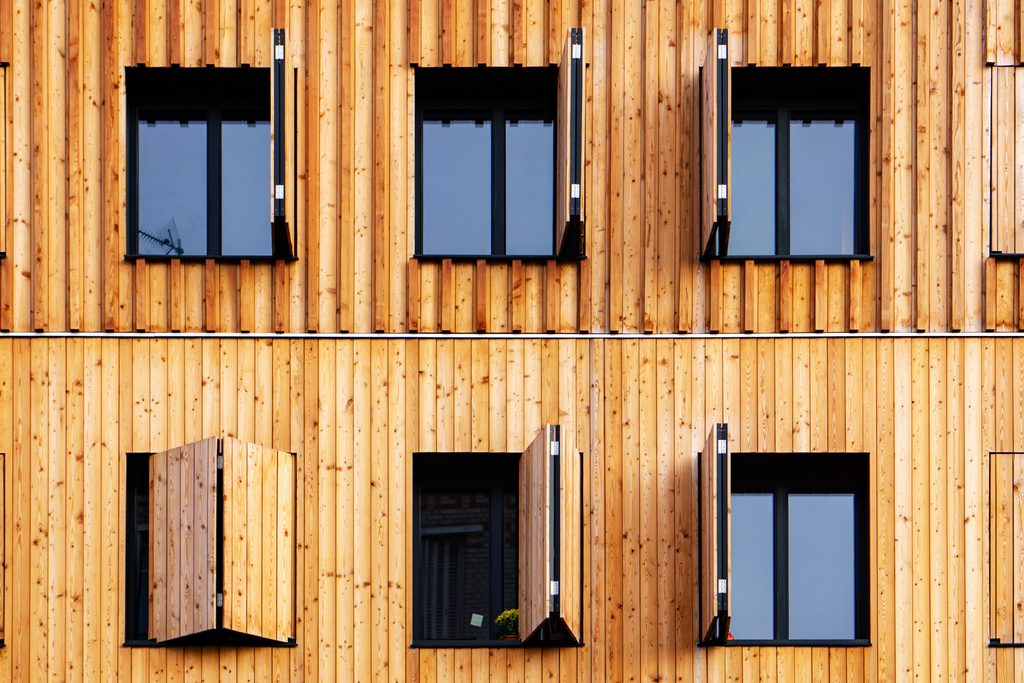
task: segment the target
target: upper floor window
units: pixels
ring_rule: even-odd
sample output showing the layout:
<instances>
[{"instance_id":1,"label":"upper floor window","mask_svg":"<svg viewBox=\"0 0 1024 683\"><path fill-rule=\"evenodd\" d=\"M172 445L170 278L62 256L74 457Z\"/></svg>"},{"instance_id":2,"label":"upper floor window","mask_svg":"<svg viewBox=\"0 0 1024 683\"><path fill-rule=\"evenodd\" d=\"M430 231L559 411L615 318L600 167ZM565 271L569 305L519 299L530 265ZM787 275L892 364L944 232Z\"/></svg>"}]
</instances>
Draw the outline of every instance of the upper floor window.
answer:
<instances>
[{"instance_id":1,"label":"upper floor window","mask_svg":"<svg viewBox=\"0 0 1024 683\"><path fill-rule=\"evenodd\" d=\"M701 85L719 96L706 101L706 107L716 107L713 118L719 129L708 135L716 145L709 145L717 156L705 160L706 185L714 184L712 200L702 204L709 207L704 252L706 256L755 258L762 257L859 257L868 255L868 160L869 70L862 67L728 67L727 35L719 48L724 31L716 31L709 49L721 64L709 65Z\"/></svg>"},{"instance_id":2,"label":"upper floor window","mask_svg":"<svg viewBox=\"0 0 1024 683\"><path fill-rule=\"evenodd\" d=\"M170 68L128 67L126 77L128 112L128 256L153 257L291 258L293 243L284 222L283 135L283 31L274 30L274 70L264 68Z\"/></svg>"},{"instance_id":3,"label":"upper floor window","mask_svg":"<svg viewBox=\"0 0 1024 683\"><path fill-rule=\"evenodd\" d=\"M419 68L416 73L416 184L417 208L416 253L420 256L467 257L528 257L575 256L582 254L582 32L573 29L567 39L562 67L498 68Z\"/></svg>"}]
</instances>

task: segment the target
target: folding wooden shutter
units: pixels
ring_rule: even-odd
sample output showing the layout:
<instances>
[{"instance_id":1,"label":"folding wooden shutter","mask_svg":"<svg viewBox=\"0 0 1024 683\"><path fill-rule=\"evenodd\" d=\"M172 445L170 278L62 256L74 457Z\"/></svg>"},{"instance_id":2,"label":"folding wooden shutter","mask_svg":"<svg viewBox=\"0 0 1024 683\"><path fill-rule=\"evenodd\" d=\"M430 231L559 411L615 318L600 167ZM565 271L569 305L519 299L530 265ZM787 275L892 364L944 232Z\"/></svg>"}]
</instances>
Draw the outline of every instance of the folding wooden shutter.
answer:
<instances>
[{"instance_id":1,"label":"folding wooden shutter","mask_svg":"<svg viewBox=\"0 0 1024 683\"><path fill-rule=\"evenodd\" d=\"M223 469L222 519L224 528L222 560L223 592L222 628L278 642L287 642L294 638L294 455L230 438L223 438L222 443Z\"/></svg>"},{"instance_id":2,"label":"folding wooden shutter","mask_svg":"<svg viewBox=\"0 0 1024 683\"><path fill-rule=\"evenodd\" d=\"M557 128L556 154L557 158L556 201L557 208L556 229L556 252L563 256L583 255L585 251L583 209L583 184L585 117L584 88L583 28L569 29L564 45L558 80Z\"/></svg>"},{"instance_id":3,"label":"folding wooden shutter","mask_svg":"<svg viewBox=\"0 0 1024 683\"><path fill-rule=\"evenodd\" d=\"M729 548L728 539L729 482L728 437L727 424L716 424L709 433L699 461L700 478L701 592L700 590L702 644L706 645L723 643L727 638L729 626L728 599Z\"/></svg>"},{"instance_id":4,"label":"folding wooden shutter","mask_svg":"<svg viewBox=\"0 0 1024 683\"><path fill-rule=\"evenodd\" d=\"M730 67L728 52L728 29L713 29L710 34L704 60L701 69L701 98L702 114L701 137L702 148L701 199L701 247L703 256L727 254L729 227L729 174L731 118Z\"/></svg>"},{"instance_id":5,"label":"folding wooden shutter","mask_svg":"<svg viewBox=\"0 0 1024 683\"><path fill-rule=\"evenodd\" d=\"M1024 486L1020 485L1024 477L1024 452L995 452L989 454L989 549L990 553L989 572L990 645L1024 647L1024 626L1020 618L1020 605L1024 603L1024 519Z\"/></svg>"},{"instance_id":6,"label":"folding wooden shutter","mask_svg":"<svg viewBox=\"0 0 1024 683\"><path fill-rule=\"evenodd\" d=\"M149 607L148 630L150 637L157 642L163 642L216 629L216 589L218 532L216 521L217 475L217 439L207 439L151 455L149 465Z\"/></svg>"},{"instance_id":7,"label":"folding wooden shutter","mask_svg":"<svg viewBox=\"0 0 1024 683\"><path fill-rule=\"evenodd\" d=\"M582 475L581 458L568 441L560 438L562 430L556 425L546 425L521 457L519 475L519 620L520 634L524 642L558 642L578 645L581 641L581 624L582 585L581 574L582 512Z\"/></svg>"},{"instance_id":8,"label":"folding wooden shutter","mask_svg":"<svg viewBox=\"0 0 1024 683\"><path fill-rule=\"evenodd\" d=\"M285 32L283 28L274 28L273 33L272 102L271 113L273 121L272 150L272 242L274 256L280 258L292 258L295 254L295 247L292 233L288 226L285 211L285 150L286 146L285 121L286 88L285 51Z\"/></svg>"}]
</instances>

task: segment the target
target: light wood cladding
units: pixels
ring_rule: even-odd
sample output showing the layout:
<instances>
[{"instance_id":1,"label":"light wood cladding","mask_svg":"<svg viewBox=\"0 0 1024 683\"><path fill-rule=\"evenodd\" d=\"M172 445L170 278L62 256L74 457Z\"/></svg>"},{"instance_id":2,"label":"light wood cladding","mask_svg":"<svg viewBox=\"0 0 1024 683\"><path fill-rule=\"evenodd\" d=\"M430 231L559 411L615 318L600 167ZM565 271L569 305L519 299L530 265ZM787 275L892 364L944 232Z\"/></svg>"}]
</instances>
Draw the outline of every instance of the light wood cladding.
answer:
<instances>
[{"instance_id":1,"label":"light wood cladding","mask_svg":"<svg viewBox=\"0 0 1024 683\"><path fill-rule=\"evenodd\" d=\"M1024 555L1024 452L996 452L989 455L989 527L990 549L989 588L991 597L989 620L992 638L1003 644L1024 644L1024 572L1020 560Z\"/></svg>"},{"instance_id":2,"label":"light wood cladding","mask_svg":"<svg viewBox=\"0 0 1024 683\"><path fill-rule=\"evenodd\" d=\"M72 338L0 338L0 452L6 453L4 647L0 649L0 679L116 681L271 680L318 681L423 680L625 680L659 676L664 680L891 681L916 669L923 680L1018 680L1023 672L1015 658L989 648L989 451L1024 449L1024 345L1011 338L757 338L492 339ZM412 649L411 453L428 451L521 452L545 423L559 423L586 456L583 496L584 647L558 649ZM215 433L296 453L296 648L124 648L124 452L158 452ZM699 634L697 456L713 423L728 422L731 449L753 452L866 452L870 454L870 648L695 647Z\"/></svg>"},{"instance_id":3,"label":"light wood cladding","mask_svg":"<svg viewBox=\"0 0 1024 683\"><path fill-rule=\"evenodd\" d=\"M149 458L149 596L148 631L150 638L159 643L212 630L217 627L216 608L216 584L219 541L217 523L217 440L211 438L152 454Z\"/></svg>"},{"instance_id":4,"label":"light wood cladding","mask_svg":"<svg viewBox=\"0 0 1024 683\"><path fill-rule=\"evenodd\" d=\"M294 561L295 470L293 454L228 437L222 440L223 469L222 512L224 523L222 558L224 596L222 628L279 642L287 642L295 637L293 599L295 582Z\"/></svg>"},{"instance_id":5,"label":"light wood cladding","mask_svg":"<svg viewBox=\"0 0 1024 683\"><path fill-rule=\"evenodd\" d=\"M27 0L5 0L1 8L0 51L6 67L7 258L0 260L0 329L243 331L474 331L480 316L488 331L740 331L745 310L752 310L756 330L843 331L980 330L984 327L983 263L987 247L986 162L990 139L987 58L1019 63L1021 4L1011 0L921 4L875 0L782 0L778 2L630 3L619 0L464 0L334 3L133 1L34 5ZM825 278L815 278L814 264L792 261L785 286L778 263L699 264L701 151L698 71L711 27L728 28L732 65L865 65L871 68L871 145L868 176L871 261L825 263ZM425 262L409 268L414 240L415 135L413 65L557 65L569 27L585 29L586 260L582 262L453 264ZM271 26L286 29L286 215L298 231L295 263L126 262L126 172L124 67L131 65L270 65Z\"/></svg>"}]
</instances>

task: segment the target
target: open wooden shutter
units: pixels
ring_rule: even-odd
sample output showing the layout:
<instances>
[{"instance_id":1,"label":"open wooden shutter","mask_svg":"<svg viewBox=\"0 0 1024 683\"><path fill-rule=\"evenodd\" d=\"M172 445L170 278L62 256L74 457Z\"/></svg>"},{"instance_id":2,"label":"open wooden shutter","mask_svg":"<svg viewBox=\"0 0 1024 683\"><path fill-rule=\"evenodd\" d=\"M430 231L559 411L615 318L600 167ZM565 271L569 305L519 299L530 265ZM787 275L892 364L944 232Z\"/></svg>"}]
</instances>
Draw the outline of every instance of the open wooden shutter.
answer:
<instances>
[{"instance_id":1,"label":"open wooden shutter","mask_svg":"<svg viewBox=\"0 0 1024 683\"><path fill-rule=\"evenodd\" d=\"M583 205L584 136L585 132L583 35L583 28L569 29L564 45L558 80L557 129L556 157L557 161L556 196L556 254L563 256L582 256L585 252Z\"/></svg>"},{"instance_id":2,"label":"open wooden shutter","mask_svg":"<svg viewBox=\"0 0 1024 683\"><path fill-rule=\"evenodd\" d=\"M233 438L223 438L222 443L223 469L222 517L224 529L222 559L223 593L222 628L278 642L294 640L294 508L295 474L293 454L243 442Z\"/></svg>"},{"instance_id":3,"label":"open wooden shutter","mask_svg":"<svg viewBox=\"0 0 1024 683\"><path fill-rule=\"evenodd\" d=\"M285 52L285 32L283 28L274 28L273 33L272 103L271 111L272 115L272 246L274 256L278 258L293 258L295 254L295 246L292 233L287 223L285 209L285 149L286 145L285 122L286 87Z\"/></svg>"},{"instance_id":4,"label":"open wooden shutter","mask_svg":"<svg viewBox=\"0 0 1024 683\"><path fill-rule=\"evenodd\" d=\"M149 605L148 628L150 638L159 643L216 629L216 588L218 531L216 521L217 475L217 439L207 439L166 451L152 454L149 463Z\"/></svg>"},{"instance_id":5,"label":"open wooden shutter","mask_svg":"<svg viewBox=\"0 0 1024 683\"><path fill-rule=\"evenodd\" d=\"M546 425L523 454L520 461L519 480L519 627L522 640L529 643L581 644L582 566L582 473L581 458L558 425Z\"/></svg>"},{"instance_id":6,"label":"open wooden shutter","mask_svg":"<svg viewBox=\"0 0 1024 683\"><path fill-rule=\"evenodd\" d=\"M699 461L700 481L701 590L700 592L702 645L723 644L728 636L729 627L728 596L729 553L728 530L729 491L728 432L726 424L716 424L709 433Z\"/></svg>"},{"instance_id":7,"label":"open wooden shutter","mask_svg":"<svg viewBox=\"0 0 1024 683\"><path fill-rule=\"evenodd\" d=\"M727 255L730 222L729 209L729 176L731 113L730 84L730 64L728 52L728 29L713 29L710 34L700 77L702 118L701 131L702 158L701 189L701 256Z\"/></svg>"}]
</instances>

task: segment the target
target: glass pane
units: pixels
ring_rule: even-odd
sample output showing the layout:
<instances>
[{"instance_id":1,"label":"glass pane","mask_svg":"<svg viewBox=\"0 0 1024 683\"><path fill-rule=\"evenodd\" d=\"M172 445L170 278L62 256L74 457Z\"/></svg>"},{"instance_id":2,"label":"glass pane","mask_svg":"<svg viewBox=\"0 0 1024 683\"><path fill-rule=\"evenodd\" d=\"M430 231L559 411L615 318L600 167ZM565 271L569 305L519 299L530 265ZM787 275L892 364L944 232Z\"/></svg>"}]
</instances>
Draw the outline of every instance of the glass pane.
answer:
<instances>
[{"instance_id":1,"label":"glass pane","mask_svg":"<svg viewBox=\"0 0 1024 683\"><path fill-rule=\"evenodd\" d=\"M240 121L223 121L222 126L222 251L223 255L248 256L270 255L272 251L270 220L271 211L270 148L270 124L266 120L252 124Z\"/></svg>"},{"instance_id":2,"label":"glass pane","mask_svg":"<svg viewBox=\"0 0 1024 683\"><path fill-rule=\"evenodd\" d=\"M138 200L139 253L147 255L205 255L207 251L207 129L205 121L160 121L150 122L140 121L138 128Z\"/></svg>"},{"instance_id":3,"label":"glass pane","mask_svg":"<svg viewBox=\"0 0 1024 683\"><path fill-rule=\"evenodd\" d=\"M730 255L774 255L776 251L776 180L775 175L776 153L775 124L767 121L735 121L732 128L732 147L731 186L732 193L730 238L728 251Z\"/></svg>"},{"instance_id":4,"label":"glass pane","mask_svg":"<svg viewBox=\"0 0 1024 683\"><path fill-rule=\"evenodd\" d=\"M854 495L850 494L790 494L789 499L789 567L790 639L851 639L855 637Z\"/></svg>"},{"instance_id":5,"label":"glass pane","mask_svg":"<svg viewBox=\"0 0 1024 683\"><path fill-rule=\"evenodd\" d=\"M485 255L491 253L491 122L456 121L446 122L424 120L422 126L422 219L423 253L443 255Z\"/></svg>"},{"instance_id":6,"label":"glass pane","mask_svg":"<svg viewBox=\"0 0 1024 683\"><path fill-rule=\"evenodd\" d=\"M854 253L855 167L855 122L847 121L837 124L832 121L815 121L803 122L793 120L790 127L791 178L790 193L790 233L791 253L795 255L842 255Z\"/></svg>"},{"instance_id":7,"label":"glass pane","mask_svg":"<svg viewBox=\"0 0 1024 683\"><path fill-rule=\"evenodd\" d=\"M422 540L421 584L423 588L423 636L428 639L488 639L494 616L490 614L490 545L489 540L490 496L487 491L475 492L425 492L421 495L420 524Z\"/></svg>"},{"instance_id":8,"label":"glass pane","mask_svg":"<svg viewBox=\"0 0 1024 683\"><path fill-rule=\"evenodd\" d=\"M770 639L774 637L774 583L773 494L733 494L731 502L731 565L732 581L731 632L736 639Z\"/></svg>"},{"instance_id":9,"label":"glass pane","mask_svg":"<svg viewBox=\"0 0 1024 683\"><path fill-rule=\"evenodd\" d=\"M552 122L538 121L512 121L506 123L506 252L510 255L551 255L553 251L554 182L554 126Z\"/></svg>"}]
</instances>

